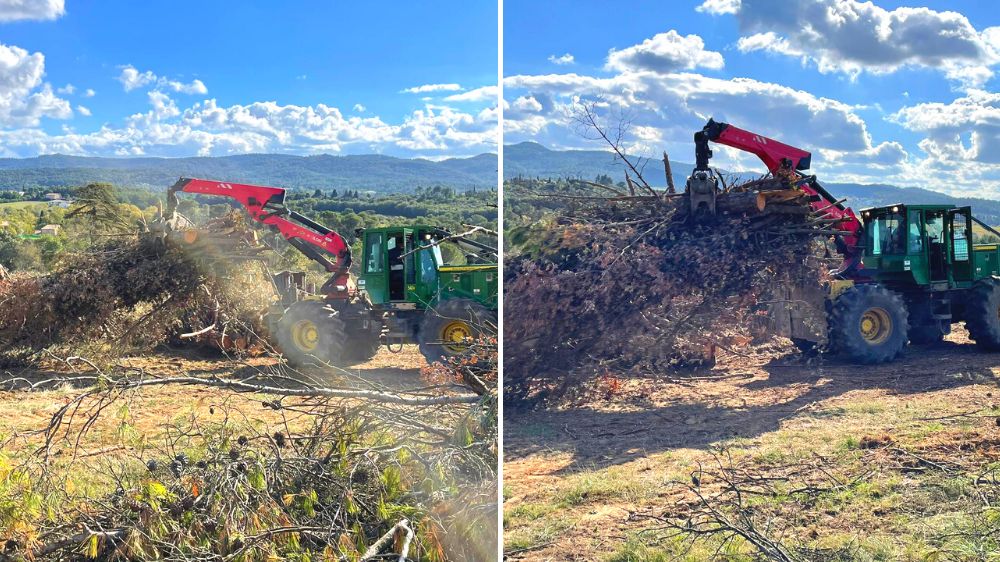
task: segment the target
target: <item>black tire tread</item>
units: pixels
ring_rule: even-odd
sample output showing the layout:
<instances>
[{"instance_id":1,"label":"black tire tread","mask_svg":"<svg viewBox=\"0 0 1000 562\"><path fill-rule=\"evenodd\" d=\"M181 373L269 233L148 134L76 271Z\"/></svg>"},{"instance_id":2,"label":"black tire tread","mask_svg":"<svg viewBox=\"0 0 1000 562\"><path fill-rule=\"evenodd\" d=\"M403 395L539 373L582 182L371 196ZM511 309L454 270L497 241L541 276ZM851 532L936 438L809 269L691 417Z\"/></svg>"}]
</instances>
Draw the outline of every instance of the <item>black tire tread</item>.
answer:
<instances>
[{"instance_id":1,"label":"black tire tread","mask_svg":"<svg viewBox=\"0 0 1000 562\"><path fill-rule=\"evenodd\" d=\"M990 351L1000 351L1000 316L998 316L998 306L1000 306L1000 278L995 276L978 282L969 290L966 302L966 310L965 323L970 337L979 348Z\"/></svg>"},{"instance_id":2,"label":"black tire tread","mask_svg":"<svg viewBox=\"0 0 1000 562\"><path fill-rule=\"evenodd\" d=\"M290 306L278 322L277 343L290 363L300 366L314 364L318 362L327 363L338 366L348 366L351 360L345 356L346 329L336 310L321 302L315 301L300 301ZM291 329L294 324L302 319L309 319L315 323L320 333L320 342L314 353L306 354L296 348L291 335Z\"/></svg>"},{"instance_id":3,"label":"black tire tread","mask_svg":"<svg viewBox=\"0 0 1000 562\"><path fill-rule=\"evenodd\" d=\"M440 344L437 335L447 322L458 317L467 320L479 319L496 325L496 313L488 309L480 303L471 299L455 298L440 302L436 307L427 309L421 322L418 340L419 350L428 363L443 362L450 356L449 352Z\"/></svg>"},{"instance_id":4,"label":"black tire tread","mask_svg":"<svg viewBox=\"0 0 1000 562\"><path fill-rule=\"evenodd\" d=\"M831 347L854 361L864 364L886 363L895 360L903 351L907 343L908 321L908 312L903 298L897 293L877 284L861 284L853 287L841 294L833 304L829 319ZM864 341L857 330L857 323L865 310L872 305L877 305L887 310L892 318L894 327L899 326L886 342L878 346L873 346Z\"/></svg>"}]
</instances>

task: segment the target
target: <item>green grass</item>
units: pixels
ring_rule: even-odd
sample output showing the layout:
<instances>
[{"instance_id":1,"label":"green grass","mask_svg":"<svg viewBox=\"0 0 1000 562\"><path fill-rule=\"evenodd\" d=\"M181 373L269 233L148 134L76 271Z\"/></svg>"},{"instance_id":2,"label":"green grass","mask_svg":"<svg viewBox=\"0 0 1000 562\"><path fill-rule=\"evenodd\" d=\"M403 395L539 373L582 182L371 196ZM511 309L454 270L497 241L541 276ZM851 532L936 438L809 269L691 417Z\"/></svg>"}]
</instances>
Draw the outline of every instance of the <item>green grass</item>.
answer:
<instances>
[{"instance_id":1,"label":"green grass","mask_svg":"<svg viewBox=\"0 0 1000 562\"><path fill-rule=\"evenodd\" d=\"M44 208L48 207L48 203L39 201L17 201L15 202L8 202L0 203L0 209L7 208Z\"/></svg>"},{"instance_id":2,"label":"green grass","mask_svg":"<svg viewBox=\"0 0 1000 562\"><path fill-rule=\"evenodd\" d=\"M649 495L653 490L644 483L636 478L634 474L625 474L626 471L614 467L604 470L583 472L570 478L567 485L563 486L555 498L555 503L563 508L611 499L618 501L637 501Z\"/></svg>"}]
</instances>

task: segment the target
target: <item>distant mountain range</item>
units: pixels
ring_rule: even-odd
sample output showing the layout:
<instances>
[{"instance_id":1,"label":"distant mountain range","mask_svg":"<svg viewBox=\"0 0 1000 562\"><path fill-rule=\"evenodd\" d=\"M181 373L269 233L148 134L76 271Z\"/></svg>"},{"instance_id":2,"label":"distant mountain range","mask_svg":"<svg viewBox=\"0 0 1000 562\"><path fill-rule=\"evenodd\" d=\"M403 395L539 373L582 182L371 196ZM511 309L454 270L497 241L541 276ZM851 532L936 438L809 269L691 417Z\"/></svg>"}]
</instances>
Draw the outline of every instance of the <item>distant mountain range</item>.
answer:
<instances>
[{"instance_id":1,"label":"distant mountain range","mask_svg":"<svg viewBox=\"0 0 1000 562\"><path fill-rule=\"evenodd\" d=\"M593 150L552 150L534 142L523 142L504 146L504 178L509 179L518 177L537 178L575 178L592 180L602 174L609 175L616 181L624 179L621 161L616 162L610 152ZM865 184L824 182L820 179L822 184L834 195L840 198L848 198L847 204L856 209L900 203L921 204L953 204L959 206L972 206L974 216L990 224L1000 225L1000 201L978 198L956 197L942 193L914 187L901 187L884 184ZM650 161L643 175L655 187L666 187L666 180L662 163L658 161ZM695 165L684 162L678 162L671 160L671 170L675 185L679 189L683 189L686 179Z\"/></svg>"},{"instance_id":2,"label":"distant mountain range","mask_svg":"<svg viewBox=\"0 0 1000 562\"><path fill-rule=\"evenodd\" d=\"M183 176L196 177L306 189L354 189L384 192L408 192L419 186L428 187L438 185L462 189L495 187L498 163L496 154L483 154L467 158L454 158L438 161L399 158L381 155L334 156L330 155L302 156L271 154L248 154L219 157L157 158L146 157L109 158L49 155L23 159L0 159L0 189L21 189L33 187L56 187L78 185L95 181L107 181L118 185L162 189Z\"/></svg>"}]
</instances>

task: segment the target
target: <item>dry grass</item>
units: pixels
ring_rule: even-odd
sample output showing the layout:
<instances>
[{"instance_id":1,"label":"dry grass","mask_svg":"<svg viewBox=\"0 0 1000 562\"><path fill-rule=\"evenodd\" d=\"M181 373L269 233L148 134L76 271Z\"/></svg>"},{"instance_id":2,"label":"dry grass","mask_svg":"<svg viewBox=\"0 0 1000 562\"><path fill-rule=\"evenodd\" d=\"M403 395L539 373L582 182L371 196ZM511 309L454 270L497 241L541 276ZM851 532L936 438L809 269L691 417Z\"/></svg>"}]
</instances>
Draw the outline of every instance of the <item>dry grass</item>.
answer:
<instances>
[{"instance_id":1,"label":"dry grass","mask_svg":"<svg viewBox=\"0 0 1000 562\"><path fill-rule=\"evenodd\" d=\"M511 416L505 421L506 549L514 559L641 561L682 560L751 560L755 549L738 540L719 551L720 542L708 537L693 546L656 528L663 526L645 516L681 516L694 506L690 475L716 462L714 453L724 448L736 467L766 476L787 475L789 465L822 466L827 473L803 474L802 480L820 482L833 478L846 484L806 499L802 494L781 494L753 499L754 509L772 518L769 534L800 552L803 560L988 560L995 540L978 531L1000 519L1000 513L984 507L983 494L993 499L993 487L984 483L1000 465L999 390L1000 356L980 353L964 345L910 352L901 364L863 371L835 363L804 364L792 359L731 357L705 379L692 382L650 377L625 377L624 391L612 398L580 398L548 411ZM963 333L950 338L964 344Z\"/></svg>"}]
</instances>

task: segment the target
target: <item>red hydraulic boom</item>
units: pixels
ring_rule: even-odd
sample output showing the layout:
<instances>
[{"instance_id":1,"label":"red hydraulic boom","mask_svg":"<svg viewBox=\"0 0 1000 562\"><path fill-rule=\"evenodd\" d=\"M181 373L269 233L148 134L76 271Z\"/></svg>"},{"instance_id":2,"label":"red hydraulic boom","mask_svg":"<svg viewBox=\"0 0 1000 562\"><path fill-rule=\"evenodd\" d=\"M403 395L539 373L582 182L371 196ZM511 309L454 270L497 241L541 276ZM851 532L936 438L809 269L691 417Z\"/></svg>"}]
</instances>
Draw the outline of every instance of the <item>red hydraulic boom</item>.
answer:
<instances>
[{"instance_id":1,"label":"red hydraulic boom","mask_svg":"<svg viewBox=\"0 0 1000 562\"><path fill-rule=\"evenodd\" d=\"M167 216L171 217L177 206L177 192L200 194L229 197L239 202L253 219L276 230L290 243L311 259L322 265L326 271L333 274L321 290L332 298L345 298L349 297L350 279L349 270L352 260L350 246L340 234L294 211L289 210L284 204L286 190L281 188L190 178L180 178L168 191ZM335 261L331 261L326 255L334 256Z\"/></svg>"},{"instance_id":2,"label":"red hydraulic boom","mask_svg":"<svg viewBox=\"0 0 1000 562\"><path fill-rule=\"evenodd\" d=\"M852 209L846 207L821 186L814 176L802 175L801 171L810 169L811 153L735 126L710 119L703 129L694 134L696 149L696 166L689 184L689 192L695 186L708 180L703 177L699 180L699 174L704 175L712 173L708 163L712 156L709 141L721 144L754 154L761 159L772 175L788 175L796 187L812 198L810 205L814 212L821 213L824 218L840 220L832 224L834 228L845 233L835 237L837 249L845 258L839 273L849 276L861 266L862 248L862 224ZM692 205L698 196L692 197ZM710 206L714 209L714 198Z\"/></svg>"}]
</instances>

